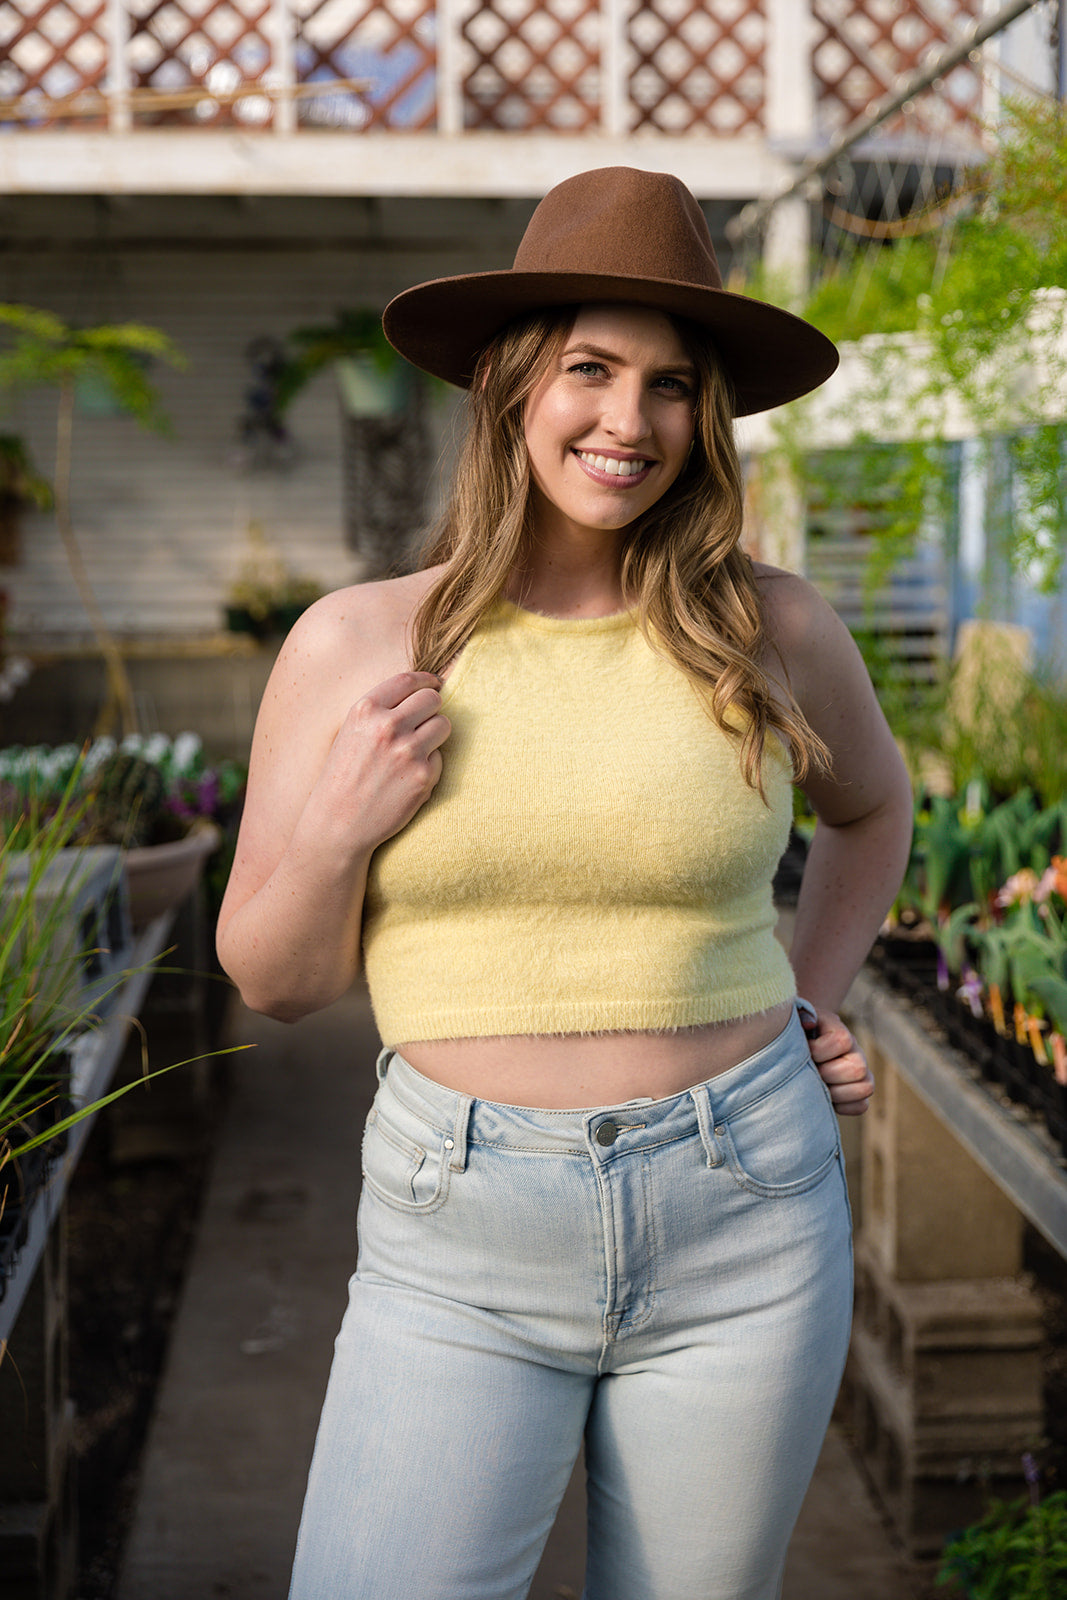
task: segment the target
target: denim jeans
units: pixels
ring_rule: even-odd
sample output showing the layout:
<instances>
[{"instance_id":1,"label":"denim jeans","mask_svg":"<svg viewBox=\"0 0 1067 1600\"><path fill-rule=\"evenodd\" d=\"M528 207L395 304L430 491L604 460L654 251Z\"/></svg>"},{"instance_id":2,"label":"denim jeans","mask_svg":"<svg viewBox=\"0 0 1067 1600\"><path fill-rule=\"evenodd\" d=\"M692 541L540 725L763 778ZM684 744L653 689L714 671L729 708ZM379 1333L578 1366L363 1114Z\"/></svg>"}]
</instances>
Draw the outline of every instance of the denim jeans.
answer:
<instances>
[{"instance_id":1,"label":"denim jeans","mask_svg":"<svg viewBox=\"0 0 1067 1600\"><path fill-rule=\"evenodd\" d=\"M289 1600L518 1600L526 1594L584 1436L590 1501L586 1600L776 1600L787 1546L829 1419L847 1351L851 1308L850 1219L835 1115L795 1012L781 1036L750 1059L679 1095L586 1111L527 1109L471 1099L430 1082L392 1051L379 1058L380 1087L364 1135L359 1259L320 1421Z\"/></svg>"}]
</instances>

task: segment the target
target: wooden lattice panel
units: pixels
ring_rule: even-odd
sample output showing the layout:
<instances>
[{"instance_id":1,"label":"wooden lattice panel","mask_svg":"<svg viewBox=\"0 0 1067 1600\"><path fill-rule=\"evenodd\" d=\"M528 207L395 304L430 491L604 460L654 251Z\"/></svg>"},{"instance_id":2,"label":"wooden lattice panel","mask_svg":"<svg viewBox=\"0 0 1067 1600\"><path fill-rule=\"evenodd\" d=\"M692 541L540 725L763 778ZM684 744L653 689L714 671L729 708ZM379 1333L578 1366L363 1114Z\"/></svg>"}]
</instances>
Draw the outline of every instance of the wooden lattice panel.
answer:
<instances>
[{"instance_id":1,"label":"wooden lattice panel","mask_svg":"<svg viewBox=\"0 0 1067 1600\"><path fill-rule=\"evenodd\" d=\"M295 0L297 82L305 84L341 79L367 80L368 88L364 92L337 91L301 102L300 121L321 126L433 128L436 118L435 0L388 0L387 5L368 0Z\"/></svg>"},{"instance_id":2,"label":"wooden lattice panel","mask_svg":"<svg viewBox=\"0 0 1067 1600\"><path fill-rule=\"evenodd\" d=\"M698 128L724 136L762 127L765 95L764 56L766 25L762 0L719 0L712 6L704 0L643 0L631 18L628 35L635 61L629 84L635 128L649 127L661 132L682 133Z\"/></svg>"},{"instance_id":3,"label":"wooden lattice panel","mask_svg":"<svg viewBox=\"0 0 1067 1600\"><path fill-rule=\"evenodd\" d=\"M132 87L170 94L199 87L226 95L259 81L272 65L270 30L271 0L135 0L130 9L128 55ZM207 126L234 123L255 127L270 124L274 107L266 96L256 95L227 104L206 98L187 108L138 111L136 120L143 124L181 123Z\"/></svg>"},{"instance_id":4,"label":"wooden lattice panel","mask_svg":"<svg viewBox=\"0 0 1067 1600\"><path fill-rule=\"evenodd\" d=\"M0 95L2 99L21 97L27 107L37 98L53 100L104 87L107 70L106 0L0 0ZM25 126L48 126L54 120L43 114L40 120L21 124ZM84 119L80 126L91 127L94 122Z\"/></svg>"},{"instance_id":5,"label":"wooden lattice panel","mask_svg":"<svg viewBox=\"0 0 1067 1600\"><path fill-rule=\"evenodd\" d=\"M463 78L466 126L473 128L523 130L538 128L570 133L596 127L600 120L601 7L596 0L482 0L463 24L462 33L472 62Z\"/></svg>"},{"instance_id":6,"label":"wooden lattice panel","mask_svg":"<svg viewBox=\"0 0 1067 1600\"><path fill-rule=\"evenodd\" d=\"M950 0L942 5L902 3L898 0L811 0L817 32L813 55L820 132L830 134L848 126L888 92L899 89L903 81L927 65L929 56L958 41L981 13L983 0ZM886 126L890 132L906 127L910 133L923 136L942 134L953 128L977 137L981 114L981 79L967 62L916 101L908 116Z\"/></svg>"}]
</instances>

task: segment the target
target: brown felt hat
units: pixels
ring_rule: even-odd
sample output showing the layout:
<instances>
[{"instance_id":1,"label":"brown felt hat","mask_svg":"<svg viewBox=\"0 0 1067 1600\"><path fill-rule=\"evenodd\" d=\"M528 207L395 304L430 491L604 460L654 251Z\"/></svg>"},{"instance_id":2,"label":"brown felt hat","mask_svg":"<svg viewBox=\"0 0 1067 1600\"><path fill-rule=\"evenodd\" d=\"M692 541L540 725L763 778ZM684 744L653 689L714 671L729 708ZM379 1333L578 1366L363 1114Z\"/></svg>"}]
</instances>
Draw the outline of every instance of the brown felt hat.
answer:
<instances>
[{"instance_id":1,"label":"brown felt hat","mask_svg":"<svg viewBox=\"0 0 1067 1600\"><path fill-rule=\"evenodd\" d=\"M746 415L780 405L817 387L835 370L839 359L835 346L810 324L772 305L724 290L704 215L690 191L675 176L611 166L581 174L556 185L535 209L510 269L436 279L400 293L386 308L383 323L387 338L398 351L419 368L462 387L469 387L481 349L514 317L540 309L594 302L635 303L689 319L708 330L736 392L735 414Z\"/></svg>"}]
</instances>

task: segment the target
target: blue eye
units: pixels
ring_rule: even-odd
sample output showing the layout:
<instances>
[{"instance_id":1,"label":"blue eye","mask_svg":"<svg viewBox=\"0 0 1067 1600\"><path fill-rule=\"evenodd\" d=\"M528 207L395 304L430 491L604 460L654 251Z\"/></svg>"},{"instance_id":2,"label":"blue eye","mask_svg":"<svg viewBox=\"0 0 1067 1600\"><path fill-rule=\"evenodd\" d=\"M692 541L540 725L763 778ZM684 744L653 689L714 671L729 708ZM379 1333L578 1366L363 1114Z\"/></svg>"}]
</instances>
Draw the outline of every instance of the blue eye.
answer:
<instances>
[{"instance_id":1,"label":"blue eye","mask_svg":"<svg viewBox=\"0 0 1067 1600\"><path fill-rule=\"evenodd\" d=\"M656 386L665 389L670 393L686 398L692 397L693 391L693 385L682 378L670 375L664 375L656 380Z\"/></svg>"}]
</instances>

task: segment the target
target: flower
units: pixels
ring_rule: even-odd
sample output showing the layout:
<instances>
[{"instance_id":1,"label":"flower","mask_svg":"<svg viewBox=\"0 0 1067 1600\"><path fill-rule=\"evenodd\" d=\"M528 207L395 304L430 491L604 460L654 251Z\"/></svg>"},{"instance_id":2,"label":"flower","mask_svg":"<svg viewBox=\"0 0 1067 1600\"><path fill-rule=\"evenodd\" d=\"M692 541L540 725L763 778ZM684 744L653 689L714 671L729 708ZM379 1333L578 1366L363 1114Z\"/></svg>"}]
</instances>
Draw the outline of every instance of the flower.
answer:
<instances>
[{"instance_id":1,"label":"flower","mask_svg":"<svg viewBox=\"0 0 1067 1600\"><path fill-rule=\"evenodd\" d=\"M226 823L235 812L245 784L246 768L231 759L208 763L199 735L186 731L172 740L163 734L127 737L119 747L111 738L100 738L84 749L74 744L0 750L0 836L8 833L18 817L33 808L47 815L56 805L77 769L77 791L84 801L78 815L76 838L79 842L156 843L183 837L200 818ZM116 764L142 763L135 786L118 794L104 790ZM151 770L155 774L147 788L143 785Z\"/></svg>"},{"instance_id":2,"label":"flower","mask_svg":"<svg viewBox=\"0 0 1067 1600\"><path fill-rule=\"evenodd\" d=\"M1054 856L1050 865L1041 876L1032 897L1035 903L1043 904L1054 894L1067 903L1067 857Z\"/></svg>"},{"instance_id":3,"label":"flower","mask_svg":"<svg viewBox=\"0 0 1067 1600\"><path fill-rule=\"evenodd\" d=\"M957 998L968 1006L973 1016L979 1019L984 1015L983 998L984 987L981 977L974 968L966 967L964 973L962 982L956 992Z\"/></svg>"},{"instance_id":4,"label":"flower","mask_svg":"<svg viewBox=\"0 0 1067 1600\"><path fill-rule=\"evenodd\" d=\"M1001 909L1006 909L1015 905L1026 904L1035 899L1040 880L1033 869L1023 868L1010 876L995 897L995 905Z\"/></svg>"}]
</instances>

